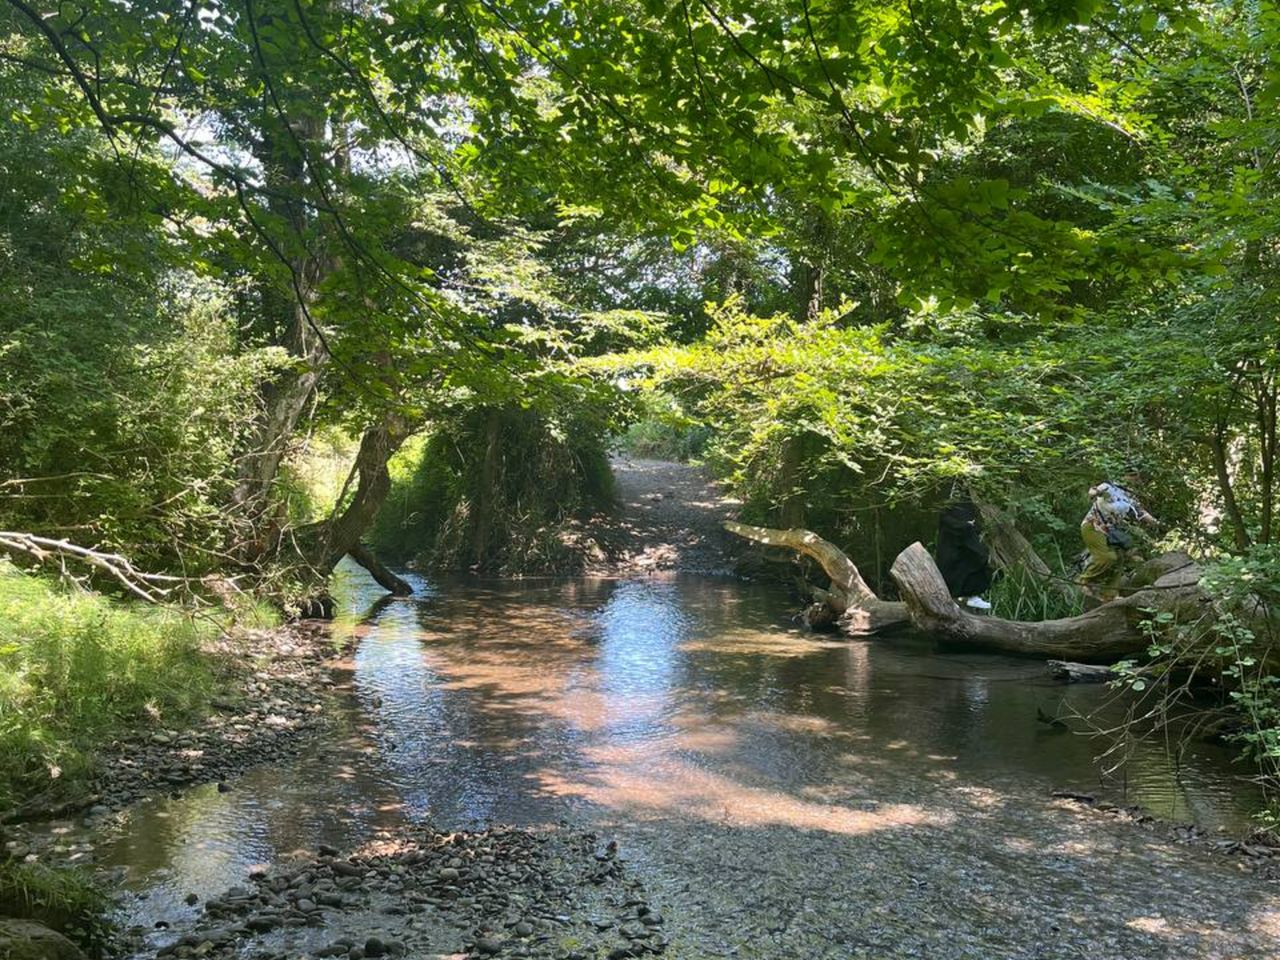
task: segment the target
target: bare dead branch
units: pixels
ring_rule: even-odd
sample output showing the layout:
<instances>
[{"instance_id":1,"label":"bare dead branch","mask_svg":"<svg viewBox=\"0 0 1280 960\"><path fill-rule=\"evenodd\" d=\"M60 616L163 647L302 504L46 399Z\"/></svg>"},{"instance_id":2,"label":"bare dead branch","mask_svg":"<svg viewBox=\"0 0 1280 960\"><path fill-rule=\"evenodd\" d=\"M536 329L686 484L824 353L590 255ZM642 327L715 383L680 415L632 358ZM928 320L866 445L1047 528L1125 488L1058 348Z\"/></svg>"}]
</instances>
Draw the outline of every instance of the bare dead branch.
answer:
<instances>
[{"instance_id":1,"label":"bare dead branch","mask_svg":"<svg viewBox=\"0 0 1280 960\"><path fill-rule=\"evenodd\" d=\"M0 550L34 559L41 564L57 563L61 572L70 577L65 563L70 560L98 570L120 583L129 593L149 603L158 604L167 600L176 586L190 582L187 578L138 570L129 559L121 555L79 545L64 539L55 539L24 532L0 531Z\"/></svg>"}]
</instances>

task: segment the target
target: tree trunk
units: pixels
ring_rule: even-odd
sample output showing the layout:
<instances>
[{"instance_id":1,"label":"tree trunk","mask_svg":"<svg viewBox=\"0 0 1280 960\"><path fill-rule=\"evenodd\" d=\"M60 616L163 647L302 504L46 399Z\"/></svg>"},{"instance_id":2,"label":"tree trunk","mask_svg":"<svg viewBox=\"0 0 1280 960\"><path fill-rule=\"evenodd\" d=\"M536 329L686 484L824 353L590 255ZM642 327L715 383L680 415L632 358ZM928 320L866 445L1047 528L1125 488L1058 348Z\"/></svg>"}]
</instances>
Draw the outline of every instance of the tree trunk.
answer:
<instances>
[{"instance_id":1,"label":"tree trunk","mask_svg":"<svg viewBox=\"0 0 1280 960\"><path fill-rule=\"evenodd\" d=\"M260 386L262 404L257 425L239 459L237 484L231 497L250 533L241 551L249 560L258 560L276 547L281 523L275 491L279 470L329 357L328 347L311 313L321 281L337 266L335 260L323 250L323 242L309 236L316 224L306 205L290 197L306 188L309 170L303 151L326 138L326 118L301 109L291 120L290 129L266 131L254 155L262 165L267 184L277 192L267 201L270 212L288 226L289 235L266 241L289 272L291 282L287 291L265 282L261 287L262 308L271 338L289 354L290 366Z\"/></svg>"},{"instance_id":2,"label":"tree trunk","mask_svg":"<svg viewBox=\"0 0 1280 960\"><path fill-rule=\"evenodd\" d=\"M981 535L989 550L989 562L994 569L1004 572L1028 571L1041 580L1047 588L1071 603L1079 603L1082 591L1078 585L1056 576L1018 529L1009 515L995 506L974 498L982 520Z\"/></svg>"},{"instance_id":3,"label":"tree trunk","mask_svg":"<svg viewBox=\"0 0 1280 960\"><path fill-rule=\"evenodd\" d=\"M277 380L263 385L261 392L263 406L257 428L240 460L238 482L233 495L234 502L244 509L247 521L256 524L271 507L273 487L299 421L318 382L327 357L323 341L310 327L306 305L299 303L293 306L294 315L289 332L283 344L297 365L296 370L281 374ZM259 531L259 543L270 541L269 532ZM305 298L312 296L308 288L300 292Z\"/></svg>"},{"instance_id":4,"label":"tree trunk","mask_svg":"<svg viewBox=\"0 0 1280 960\"><path fill-rule=\"evenodd\" d=\"M500 496L499 487L501 480L501 444L504 410L500 408L493 408L487 413L484 424L484 443L473 523L473 564L479 567L484 565L488 559L492 530L496 515L496 504Z\"/></svg>"},{"instance_id":5,"label":"tree trunk","mask_svg":"<svg viewBox=\"0 0 1280 960\"><path fill-rule=\"evenodd\" d=\"M903 624L908 620L905 604L880 599L865 582L856 566L838 547L808 530L763 528L726 520L723 527L730 532L762 544L788 548L817 561L831 581L831 588L820 595L838 618L841 631L854 636L872 635Z\"/></svg>"},{"instance_id":6,"label":"tree trunk","mask_svg":"<svg viewBox=\"0 0 1280 960\"><path fill-rule=\"evenodd\" d=\"M901 593L915 627L951 642L976 648L1086 662L1112 661L1143 651L1150 641L1140 626L1152 609L1172 612L1184 623L1203 616L1210 601L1198 587L1199 570L1183 553L1158 558L1156 566L1168 569L1148 586L1075 617L1036 622L1014 621L971 614L960 608L951 595L929 552L918 541L902 551L890 571Z\"/></svg>"},{"instance_id":7,"label":"tree trunk","mask_svg":"<svg viewBox=\"0 0 1280 960\"><path fill-rule=\"evenodd\" d=\"M1232 527L1234 541L1238 550L1246 551L1252 543L1236 497L1228 463L1225 435L1226 427L1220 420L1210 438L1210 444L1219 491L1223 501L1224 510Z\"/></svg>"},{"instance_id":8,"label":"tree trunk","mask_svg":"<svg viewBox=\"0 0 1280 960\"><path fill-rule=\"evenodd\" d=\"M1257 391L1257 417L1259 429L1260 477L1260 521L1259 542L1269 544L1272 539L1274 493L1274 468L1277 451L1277 396L1274 382L1262 375Z\"/></svg>"},{"instance_id":9,"label":"tree trunk","mask_svg":"<svg viewBox=\"0 0 1280 960\"><path fill-rule=\"evenodd\" d=\"M779 487L784 491L778 515L779 522L786 528L799 528L805 523L805 497L799 474L804 458L802 436L789 436L783 441L779 463L780 479Z\"/></svg>"},{"instance_id":10,"label":"tree trunk","mask_svg":"<svg viewBox=\"0 0 1280 960\"><path fill-rule=\"evenodd\" d=\"M375 581L394 596L408 596L414 592L411 586L382 563L368 546L361 542L357 542L347 551L354 561L368 571Z\"/></svg>"},{"instance_id":11,"label":"tree trunk","mask_svg":"<svg viewBox=\"0 0 1280 960\"><path fill-rule=\"evenodd\" d=\"M376 424L365 431L354 464L357 480L355 492L341 512L298 533L316 571L323 576L331 572L344 555L349 555L372 574L377 582L399 597L413 593L410 585L383 565L361 539L375 518L391 487L388 460L414 432L414 425L400 414L388 413Z\"/></svg>"}]
</instances>

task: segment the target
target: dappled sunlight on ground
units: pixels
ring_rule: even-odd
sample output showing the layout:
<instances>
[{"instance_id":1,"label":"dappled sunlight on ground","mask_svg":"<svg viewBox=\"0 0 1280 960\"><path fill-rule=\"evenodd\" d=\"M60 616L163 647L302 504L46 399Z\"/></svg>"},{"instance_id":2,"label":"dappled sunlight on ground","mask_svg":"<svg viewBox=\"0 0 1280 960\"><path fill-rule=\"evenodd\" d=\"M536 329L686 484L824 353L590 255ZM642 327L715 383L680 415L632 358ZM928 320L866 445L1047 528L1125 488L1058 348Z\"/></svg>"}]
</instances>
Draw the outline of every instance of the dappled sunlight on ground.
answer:
<instances>
[{"instance_id":1,"label":"dappled sunlight on ground","mask_svg":"<svg viewBox=\"0 0 1280 960\"><path fill-rule=\"evenodd\" d=\"M1248 927L1250 931L1280 940L1280 904L1276 908L1259 910L1252 913L1248 921Z\"/></svg>"},{"instance_id":2,"label":"dappled sunlight on ground","mask_svg":"<svg viewBox=\"0 0 1280 960\"><path fill-rule=\"evenodd\" d=\"M854 835L880 830L920 826L945 826L954 819L950 812L932 811L909 804L891 804L870 811L807 801L780 791L747 786L731 778L673 758L660 759L638 747L591 748L594 771L577 779L555 769L542 769L533 774L543 789L559 796L577 796L613 810L639 815L681 815L715 822L747 826L773 825Z\"/></svg>"}]
</instances>

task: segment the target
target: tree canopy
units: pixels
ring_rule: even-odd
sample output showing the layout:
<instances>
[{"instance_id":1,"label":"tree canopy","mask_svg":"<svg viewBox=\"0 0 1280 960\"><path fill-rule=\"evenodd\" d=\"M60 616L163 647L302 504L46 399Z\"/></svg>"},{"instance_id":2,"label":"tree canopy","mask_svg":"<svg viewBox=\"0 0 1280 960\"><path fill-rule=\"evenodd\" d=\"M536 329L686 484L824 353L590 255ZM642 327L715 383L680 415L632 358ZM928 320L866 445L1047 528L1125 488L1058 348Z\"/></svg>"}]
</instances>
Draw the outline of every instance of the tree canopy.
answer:
<instances>
[{"instance_id":1,"label":"tree canopy","mask_svg":"<svg viewBox=\"0 0 1280 960\"><path fill-rule=\"evenodd\" d=\"M0 458L6 478L8 524L128 548L162 567L261 569L288 554L323 573L370 528L392 484L387 463L413 435L473 434L487 410L536 410L540 429L602 445L659 390L714 433L710 455L767 516L802 500L900 502L961 481L1015 506L1051 531L1078 509L1063 480L1140 468L1175 522L1233 551L1275 539L1277 62L1280 20L1273 3L832 3L825 0L605 0L336 3L329 0L6 2L0 26L0 306ZM349 478L325 510L298 508L296 459L311 438L335 428L354 441ZM803 446L804 471L779 468Z\"/></svg>"}]
</instances>

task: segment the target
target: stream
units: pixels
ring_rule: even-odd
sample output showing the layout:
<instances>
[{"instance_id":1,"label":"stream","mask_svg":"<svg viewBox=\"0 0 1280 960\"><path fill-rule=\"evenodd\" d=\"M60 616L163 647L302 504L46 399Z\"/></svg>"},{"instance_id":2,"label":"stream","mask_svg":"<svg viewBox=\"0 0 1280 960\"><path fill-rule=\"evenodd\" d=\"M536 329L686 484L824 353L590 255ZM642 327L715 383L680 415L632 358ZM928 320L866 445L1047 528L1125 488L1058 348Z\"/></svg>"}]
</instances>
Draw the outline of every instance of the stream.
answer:
<instances>
[{"instance_id":1,"label":"stream","mask_svg":"<svg viewBox=\"0 0 1280 960\"><path fill-rule=\"evenodd\" d=\"M1175 766L1162 743L1133 744L1122 773L1106 777L1096 757L1105 741L1038 722L1036 715L1120 717L1106 686L1052 684L1039 662L994 655L944 653L922 638L853 642L817 639L789 622L790 599L776 587L691 575L622 580L423 582L414 599L388 600L359 572L342 571L342 629L359 638L340 671L336 732L291 762L255 768L222 793L210 786L137 805L122 825L95 840L97 862L118 874L122 921L150 927L182 923L199 909L184 902L190 893L203 900L242 880L248 869L324 843L350 850L423 820L446 828L572 822L614 831L638 871L687 916L686 935L698 955L826 955L876 954L877 936L901 948L907 926L925 954L937 949L918 913L902 930L892 919L915 894L946 910L940 890L966 876L981 890L981 930L999 929L1008 896L1043 899L1035 913L1063 937L1056 879L1078 883L1060 863L1111 854L1111 869L1134 869L1152 888L1134 901L1163 895L1151 858L1211 856L1156 842L1132 824L1097 823L1048 796L1059 788L1141 806L1158 817L1240 833L1258 799L1232 773L1230 752L1204 746ZM859 922L835 938L824 904L839 906L836 889L860 897ZM1081 943L1061 956L1095 955L1100 933L1080 929ZM984 871L1009 875L1006 897ZM1029 875L1051 887L1037 893L1024 883ZM974 957L996 948L984 938ZM1125 926L1148 938L1168 935Z\"/></svg>"}]
</instances>

